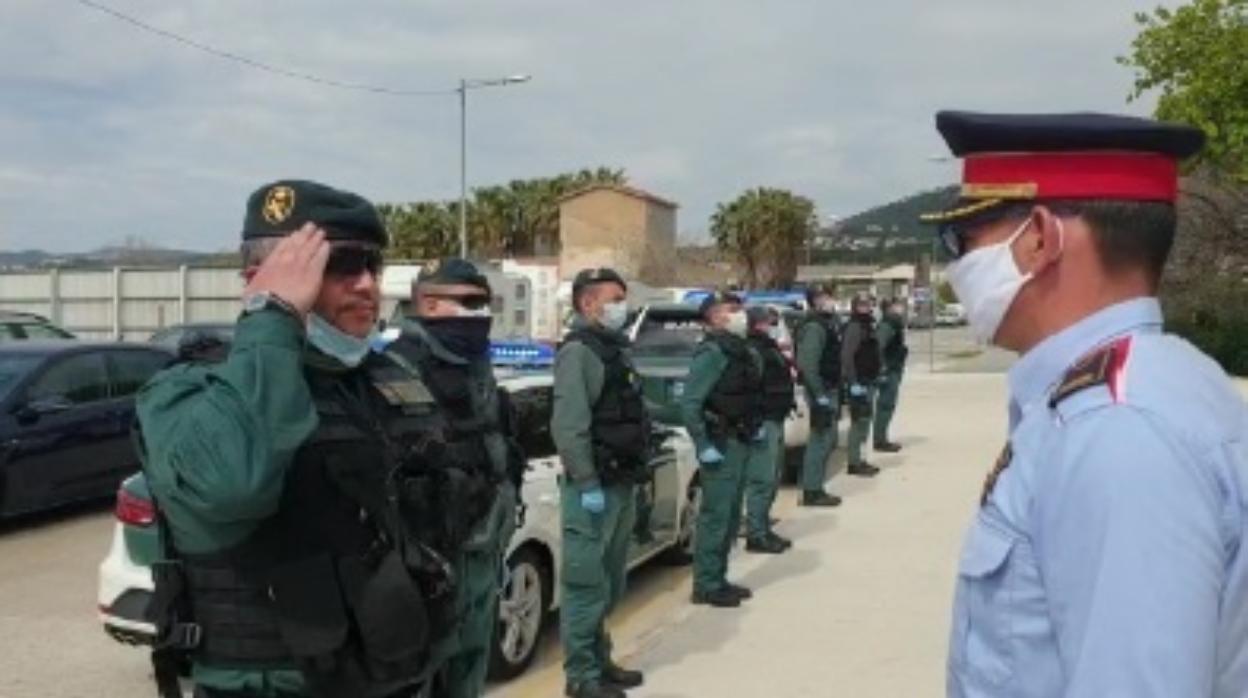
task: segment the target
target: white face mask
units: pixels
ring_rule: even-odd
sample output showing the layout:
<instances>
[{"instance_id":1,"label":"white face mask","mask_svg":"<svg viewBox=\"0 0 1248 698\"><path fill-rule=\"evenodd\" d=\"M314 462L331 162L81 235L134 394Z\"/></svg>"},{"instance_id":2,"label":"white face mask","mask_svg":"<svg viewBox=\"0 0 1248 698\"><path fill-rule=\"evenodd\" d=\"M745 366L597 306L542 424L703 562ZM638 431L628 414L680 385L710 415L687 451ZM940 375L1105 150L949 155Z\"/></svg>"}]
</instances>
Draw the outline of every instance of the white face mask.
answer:
<instances>
[{"instance_id":1,"label":"white face mask","mask_svg":"<svg viewBox=\"0 0 1248 698\"><path fill-rule=\"evenodd\" d=\"M336 359L346 366L353 368L361 364L371 349L385 346L377 340L380 334L375 327L367 337L359 338L343 332L316 313L310 313L307 317L306 325L308 341L323 353Z\"/></svg>"},{"instance_id":2,"label":"white face mask","mask_svg":"<svg viewBox=\"0 0 1248 698\"><path fill-rule=\"evenodd\" d=\"M627 321L629 309L626 301L618 301L616 302L608 303L603 306L600 318L600 322L602 326L608 329L617 331L622 329L625 325Z\"/></svg>"},{"instance_id":3,"label":"white face mask","mask_svg":"<svg viewBox=\"0 0 1248 698\"><path fill-rule=\"evenodd\" d=\"M1012 254L1012 245L1031 223L1029 217L1015 232L1002 242L972 251L950 265L947 271L948 279L957 297L966 307L968 323L973 334L978 341L988 343L994 339L1002 321L1023 285L1033 277L1031 273L1024 274L1019 271Z\"/></svg>"},{"instance_id":4,"label":"white face mask","mask_svg":"<svg viewBox=\"0 0 1248 698\"><path fill-rule=\"evenodd\" d=\"M783 334L779 326L771 326L768 330L768 334L773 340L778 341L783 338Z\"/></svg>"},{"instance_id":5,"label":"white face mask","mask_svg":"<svg viewBox=\"0 0 1248 698\"><path fill-rule=\"evenodd\" d=\"M728 315L727 323L724 328L727 332L740 337L745 337L748 332L748 319L745 311L741 310L732 313Z\"/></svg>"}]
</instances>

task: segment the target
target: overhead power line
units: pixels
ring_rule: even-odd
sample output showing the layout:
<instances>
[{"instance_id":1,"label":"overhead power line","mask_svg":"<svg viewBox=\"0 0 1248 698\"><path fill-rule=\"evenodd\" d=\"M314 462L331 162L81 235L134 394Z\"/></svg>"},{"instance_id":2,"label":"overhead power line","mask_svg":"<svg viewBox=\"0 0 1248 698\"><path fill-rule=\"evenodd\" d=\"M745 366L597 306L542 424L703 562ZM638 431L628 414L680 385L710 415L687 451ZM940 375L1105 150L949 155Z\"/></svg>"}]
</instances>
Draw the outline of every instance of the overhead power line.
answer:
<instances>
[{"instance_id":1,"label":"overhead power line","mask_svg":"<svg viewBox=\"0 0 1248 698\"><path fill-rule=\"evenodd\" d=\"M457 89L425 90L414 90L360 83L347 82L273 65L245 56L211 46L152 25L132 16L108 6L91 0L73 0L79 4L105 14L139 29L159 36L182 45L219 58L235 62L254 69L292 79L299 80L333 88L395 96L442 96L456 93Z\"/></svg>"}]
</instances>

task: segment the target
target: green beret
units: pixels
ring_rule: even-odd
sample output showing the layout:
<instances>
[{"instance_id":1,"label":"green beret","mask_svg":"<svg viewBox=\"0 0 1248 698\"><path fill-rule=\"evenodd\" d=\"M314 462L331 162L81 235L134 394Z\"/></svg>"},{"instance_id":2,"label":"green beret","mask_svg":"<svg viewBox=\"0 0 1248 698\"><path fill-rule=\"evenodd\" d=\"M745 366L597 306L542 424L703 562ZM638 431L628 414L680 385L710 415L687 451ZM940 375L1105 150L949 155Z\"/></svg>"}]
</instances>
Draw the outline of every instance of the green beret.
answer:
<instances>
[{"instance_id":1,"label":"green beret","mask_svg":"<svg viewBox=\"0 0 1248 698\"><path fill-rule=\"evenodd\" d=\"M705 318L707 317L712 308L719 305L731 303L741 305L742 301L740 296L731 292L717 291L710 294L703 299L699 307L700 314Z\"/></svg>"},{"instance_id":2,"label":"green beret","mask_svg":"<svg viewBox=\"0 0 1248 698\"><path fill-rule=\"evenodd\" d=\"M300 229L305 224L311 222L324 229L329 240L366 242L385 247L389 241L379 214L370 202L357 194L333 188L316 182L300 180L282 180L264 186L255 191L248 199L242 234L243 240L285 236Z\"/></svg>"},{"instance_id":3,"label":"green beret","mask_svg":"<svg viewBox=\"0 0 1248 698\"><path fill-rule=\"evenodd\" d=\"M575 277L572 284L572 292L574 299L587 287L594 284L611 282L619 285L627 292L627 284L619 273L608 267L581 270Z\"/></svg>"},{"instance_id":4,"label":"green beret","mask_svg":"<svg viewBox=\"0 0 1248 698\"><path fill-rule=\"evenodd\" d=\"M453 257L440 260L433 260L422 267L416 281L417 286L430 285L471 285L479 287L487 293L492 293L488 279L472 262L461 258Z\"/></svg>"}]
</instances>

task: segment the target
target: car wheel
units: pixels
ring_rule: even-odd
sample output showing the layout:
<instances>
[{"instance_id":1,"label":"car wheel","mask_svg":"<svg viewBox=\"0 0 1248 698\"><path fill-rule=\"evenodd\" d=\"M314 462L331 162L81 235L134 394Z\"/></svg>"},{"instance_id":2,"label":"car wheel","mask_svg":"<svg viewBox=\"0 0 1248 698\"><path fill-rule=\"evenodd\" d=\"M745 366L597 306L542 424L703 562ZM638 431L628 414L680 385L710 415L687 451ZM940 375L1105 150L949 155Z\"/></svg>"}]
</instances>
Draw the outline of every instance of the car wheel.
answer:
<instances>
[{"instance_id":1,"label":"car wheel","mask_svg":"<svg viewBox=\"0 0 1248 698\"><path fill-rule=\"evenodd\" d=\"M686 503L681 515L679 530L676 542L661 555L660 559L663 563L676 566L686 565L692 563L696 536L698 513L701 505L702 491L699 482L696 478L690 482L686 496Z\"/></svg>"},{"instance_id":2,"label":"car wheel","mask_svg":"<svg viewBox=\"0 0 1248 698\"><path fill-rule=\"evenodd\" d=\"M545 563L532 548L521 548L508 561L508 580L502 592L499 607L499 622L490 663L490 677L500 680L507 680L522 674L533 662L543 633L547 611L553 598L552 575Z\"/></svg>"}]
</instances>

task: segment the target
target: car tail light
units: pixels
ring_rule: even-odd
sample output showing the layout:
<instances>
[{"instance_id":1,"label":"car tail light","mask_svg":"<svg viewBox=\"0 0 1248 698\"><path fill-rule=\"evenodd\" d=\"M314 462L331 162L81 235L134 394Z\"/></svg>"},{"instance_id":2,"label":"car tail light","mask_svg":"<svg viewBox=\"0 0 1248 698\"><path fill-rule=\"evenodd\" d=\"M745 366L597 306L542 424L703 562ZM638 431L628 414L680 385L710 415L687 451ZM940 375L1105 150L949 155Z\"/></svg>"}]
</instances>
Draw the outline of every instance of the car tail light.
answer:
<instances>
[{"instance_id":1,"label":"car tail light","mask_svg":"<svg viewBox=\"0 0 1248 698\"><path fill-rule=\"evenodd\" d=\"M137 496L121 488L117 497L115 512L116 519L125 524L141 527L150 526L155 520L155 507L152 501Z\"/></svg>"}]
</instances>

